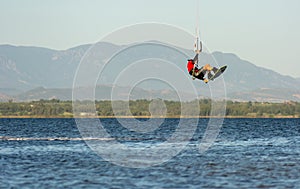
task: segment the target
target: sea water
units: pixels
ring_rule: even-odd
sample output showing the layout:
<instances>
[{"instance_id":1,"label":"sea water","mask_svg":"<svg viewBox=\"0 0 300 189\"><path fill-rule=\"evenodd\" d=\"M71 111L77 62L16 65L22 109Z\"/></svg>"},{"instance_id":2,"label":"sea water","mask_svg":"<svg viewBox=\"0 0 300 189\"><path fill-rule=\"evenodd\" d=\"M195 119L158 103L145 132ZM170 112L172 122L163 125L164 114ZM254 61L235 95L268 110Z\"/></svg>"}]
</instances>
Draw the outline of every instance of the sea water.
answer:
<instances>
[{"instance_id":1,"label":"sea water","mask_svg":"<svg viewBox=\"0 0 300 189\"><path fill-rule=\"evenodd\" d=\"M209 119L200 119L196 130L184 149L177 155L168 161L161 164L144 168L135 168L120 166L104 159L91 149L82 138L75 123L74 119L0 119L0 188L136 188L300 188L300 119L225 119L219 134L213 145L203 153L199 153L199 144L206 128ZM150 146L167 140L176 129L180 119L165 119L160 127L150 133L136 133L125 128L115 119L100 119L111 136L123 144L131 146ZM189 118L183 121L189 122Z\"/></svg>"}]
</instances>

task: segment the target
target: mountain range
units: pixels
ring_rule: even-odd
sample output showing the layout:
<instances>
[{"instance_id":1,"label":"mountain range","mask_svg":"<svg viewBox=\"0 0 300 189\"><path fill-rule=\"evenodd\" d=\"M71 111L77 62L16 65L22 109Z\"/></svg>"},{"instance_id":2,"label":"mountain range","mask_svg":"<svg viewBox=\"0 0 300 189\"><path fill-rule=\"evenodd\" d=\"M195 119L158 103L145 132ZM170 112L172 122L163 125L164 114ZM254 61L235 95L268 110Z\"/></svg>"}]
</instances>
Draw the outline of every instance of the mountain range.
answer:
<instances>
[{"instance_id":1,"label":"mountain range","mask_svg":"<svg viewBox=\"0 0 300 189\"><path fill-rule=\"evenodd\" d=\"M0 45L0 101L6 101L11 98L17 101L22 101L57 98L63 100L70 100L72 95L72 87L76 71L84 55L91 45L82 45L66 50L55 50L38 47L32 47L5 45ZM212 56L219 65L225 65L229 66L223 76L226 85L227 99L239 101L262 101L279 102L292 100L293 101L300 101L300 78L295 78L281 74L266 68L259 67L252 63L241 59L237 55L230 53L215 52L211 53L201 53L200 60L206 63L215 64L211 59ZM99 95L99 100L109 99L111 91L113 87L119 87L120 91L131 86L116 86L110 78L111 78L122 70L126 62L134 61L145 55L151 56L151 53L159 56L171 56L166 58L174 62L182 70L186 72L186 61L180 57L175 53L166 52L166 49L158 50L151 45L139 50L141 51L134 58L124 55L121 61L110 67L104 74L104 78L108 78L97 85L97 91L106 95ZM133 99L146 98L155 98L176 99L176 93L171 89L153 84L149 89L142 86L136 88ZM119 51L123 46L103 42L98 44L102 50L98 55L104 60L109 58L115 53ZM199 81L195 80L193 83L198 90L198 95L202 98L209 97L210 93L209 86ZM190 98L189 91L179 88L184 95L186 100ZM193 57L193 51L185 49L179 49L192 57ZM177 75L169 75L170 79L175 79ZM118 98L122 99L122 95L118 95ZM117 73L112 70L119 70Z\"/></svg>"}]
</instances>

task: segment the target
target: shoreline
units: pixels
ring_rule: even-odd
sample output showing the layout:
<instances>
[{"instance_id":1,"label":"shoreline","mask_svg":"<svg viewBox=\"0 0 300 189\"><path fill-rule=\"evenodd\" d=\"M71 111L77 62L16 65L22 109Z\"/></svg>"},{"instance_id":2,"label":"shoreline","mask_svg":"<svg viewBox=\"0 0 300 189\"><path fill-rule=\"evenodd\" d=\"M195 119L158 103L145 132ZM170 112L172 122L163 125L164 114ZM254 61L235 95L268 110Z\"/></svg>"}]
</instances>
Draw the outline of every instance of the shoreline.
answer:
<instances>
[{"instance_id":1,"label":"shoreline","mask_svg":"<svg viewBox=\"0 0 300 189\"><path fill-rule=\"evenodd\" d=\"M8 118L15 119L43 119L47 118L52 119L66 119L91 118L110 119L116 119L114 118L123 119L148 119L152 118L159 119L204 119L215 118L234 119L299 119L300 117L300 116L262 116L258 117L250 116L227 116L223 117L217 116L168 116L164 117L160 116L74 116L25 116L0 116L0 119L10 119Z\"/></svg>"}]
</instances>

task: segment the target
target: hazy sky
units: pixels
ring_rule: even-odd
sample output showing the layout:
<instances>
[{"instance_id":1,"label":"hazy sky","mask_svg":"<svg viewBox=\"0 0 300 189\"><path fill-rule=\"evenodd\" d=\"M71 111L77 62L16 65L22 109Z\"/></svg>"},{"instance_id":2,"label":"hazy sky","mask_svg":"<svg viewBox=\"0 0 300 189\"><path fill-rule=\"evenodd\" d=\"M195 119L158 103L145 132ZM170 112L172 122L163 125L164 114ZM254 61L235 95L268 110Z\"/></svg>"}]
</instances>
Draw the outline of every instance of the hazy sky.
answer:
<instances>
[{"instance_id":1,"label":"hazy sky","mask_svg":"<svg viewBox=\"0 0 300 189\"><path fill-rule=\"evenodd\" d=\"M67 49L78 45L96 42L112 31L125 26L145 22L160 22L180 27L194 34L196 24L197 0L98 0L0 0L0 44L25 45L46 47L54 49ZM199 0L200 17L199 22L201 34L201 38L211 51L219 51L232 53L259 66L266 67L286 75L300 77L300 0Z\"/></svg>"}]
</instances>

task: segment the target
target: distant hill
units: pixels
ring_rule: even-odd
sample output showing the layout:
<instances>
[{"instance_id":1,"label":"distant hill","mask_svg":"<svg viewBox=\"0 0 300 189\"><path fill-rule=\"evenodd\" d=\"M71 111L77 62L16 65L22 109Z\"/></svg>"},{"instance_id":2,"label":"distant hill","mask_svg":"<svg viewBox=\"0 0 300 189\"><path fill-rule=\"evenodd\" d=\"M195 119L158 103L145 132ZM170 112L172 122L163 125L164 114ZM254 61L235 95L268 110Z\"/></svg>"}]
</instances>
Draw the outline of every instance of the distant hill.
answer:
<instances>
[{"instance_id":1,"label":"distant hill","mask_svg":"<svg viewBox=\"0 0 300 189\"><path fill-rule=\"evenodd\" d=\"M37 47L19 47L8 45L0 45L0 91L1 95L0 102L12 98L20 100L59 98L62 100L70 100L74 76L81 59L87 50L92 45L84 45L61 51ZM214 52L212 55L217 61L219 65L228 65L227 71L223 74L228 98L240 100L275 101L293 100L300 101L300 93L298 89L300 88L300 78L294 78L289 76L285 76L271 70L265 68L259 67L252 63L244 60L235 55L230 53ZM124 56L121 62L117 62L116 65L108 66L108 70L104 75L104 79L100 86L111 86L113 82L111 79L125 67L124 63L131 61L138 60L139 56L146 55L150 57L154 54L161 57L169 55L168 59L173 62L186 73L186 60L179 57L175 54L166 53L164 49L158 50L153 47L149 46L134 57L128 57ZM103 51L98 52L103 61L123 47L108 43L101 43L97 44L103 47ZM164 92L163 88L156 85L149 89L141 89L140 94L136 97L147 98L154 94L162 94L155 96L160 97ZM210 96L209 86L199 81L192 81L198 90L199 96ZM201 64L207 63L214 64L210 54L202 53L200 57ZM194 53L190 50L180 49L192 57ZM170 79L176 77L176 75L169 74ZM189 92L186 90L187 98Z\"/></svg>"},{"instance_id":2,"label":"distant hill","mask_svg":"<svg viewBox=\"0 0 300 189\"><path fill-rule=\"evenodd\" d=\"M249 91L245 91L235 92L227 94L227 99L235 101L271 102L300 101L300 90L284 89L274 89L266 88L264 89L258 89ZM15 101L34 101L42 99L51 100L49 99L72 100L72 89L68 88L52 88L48 89L41 87L39 87L14 96L8 96L4 94L0 94L0 102L6 102L11 99ZM129 98L132 100L143 99L154 99L161 98L159 99L178 101L178 97L175 91L169 90L147 90L140 88L136 88L132 93ZM96 91L95 100L111 100L111 94L112 86L97 86ZM128 98L125 92L122 92L129 90L124 87L120 87L117 89L117 96L114 97L115 100L125 100ZM182 100L187 101L191 100L192 95L188 93L180 92L184 96ZM199 96L199 98L205 98L208 96Z\"/></svg>"},{"instance_id":3,"label":"distant hill","mask_svg":"<svg viewBox=\"0 0 300 189\"><path fill-rule=\"evenodd\" d=\"M41 87L36 88L15 96L14 97L15 101L34 101L43 99L48 100L53 99L68 100L72 100L72 88L60 88L62 89L56 88L48 89ZM135 88L130 95L130 100L145 99L157 99L159 98L167 100L179 101L178 97L175 91L171 90L145 90L141 88ZM111 100L111 93L113 86L107 86L103 85L101 86L97 86L95 92L95 100ZM117 95L114 96L114 100L124 100L128 99L127 93L124 91L128 91L128 88L124 87L114 87ZM182 92L183 98L182 100L186 101L190 99L191 95L187 93ZM84 96L86 88L82 88L81 90Z\"/></svg>"},{"instance_id":4,"label":"distant hill","mask_svg":"<svg viewBox=\"0 0 300 189\"><path fill-rule=\"evenodd\" d=\"M300 101L300 88L296 89L277 89L265 88L261 88L263 89L258 89L250 91L244 91L232 93L228 94L228 99L230 99L236 101L249 101L256 102L254 101L262 102L260 101L267 102L276 102L295 101Z\"/></svg>"},{"instance_id":5,"label":"distant hill","mask_svg":"<svg viewBox=\"0 0 300 189\"><path fill-rule=\"evenodd\" d=\"M58 87L64 87L71 86L75 71L81 58L89 46L89 45L80 46L78 47L63 51L57 51L49 49L36 47L18 47L7 45L0 45L0 73L1 79L0 88L8 88L22 90L27 90L32 89L36 87L42 86L51 88Z\"/></svg>"}]
</instances>

